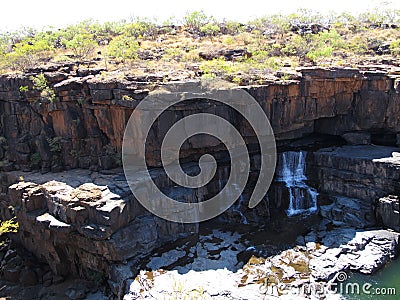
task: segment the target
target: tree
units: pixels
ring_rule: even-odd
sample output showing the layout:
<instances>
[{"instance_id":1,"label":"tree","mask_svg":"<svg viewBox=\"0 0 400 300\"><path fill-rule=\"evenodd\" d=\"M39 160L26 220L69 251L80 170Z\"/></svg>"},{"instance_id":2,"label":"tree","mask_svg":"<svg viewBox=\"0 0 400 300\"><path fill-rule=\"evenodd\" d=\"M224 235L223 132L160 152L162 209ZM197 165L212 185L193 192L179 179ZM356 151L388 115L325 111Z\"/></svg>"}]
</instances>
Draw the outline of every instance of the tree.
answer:
<instances>
[{"instance_id":1,"label":"tree","mask_svg":"<svg viewBox=\"0 0 400 300\"><path fill-rule=\"evenodd\" d=\"M97 45L92 34L83 33L79 33L74 36L71 40L65 40L64 43L67 49L68 49L72 50L76 58L81 59L86 59L90 57L98 45Z\"/></svg>"},{"instance_id":2,"label":"tree","mask_svg":"<svg viewBox=\"0 0 400 300\"><path fill-rule=\"evenodd\" d=\"M192 12L187 14L184 18L184 24L190 29L194 31L199 32L200 28L209 22L209 18L207 17L203 11L194 11Z\"/></svg>"}]
</instances>

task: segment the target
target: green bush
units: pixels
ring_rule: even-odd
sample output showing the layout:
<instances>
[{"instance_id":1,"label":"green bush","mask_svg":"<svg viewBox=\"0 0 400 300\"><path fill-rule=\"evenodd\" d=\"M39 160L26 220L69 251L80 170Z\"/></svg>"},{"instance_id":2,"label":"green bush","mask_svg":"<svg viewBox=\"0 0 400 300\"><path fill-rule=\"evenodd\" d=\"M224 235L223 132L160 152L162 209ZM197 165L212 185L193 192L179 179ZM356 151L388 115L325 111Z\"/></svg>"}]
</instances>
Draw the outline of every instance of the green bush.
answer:
<instances>
[{"instance_id":1,"label":"green bush","mask_svg":"<svg viewBox=\"0 0 400 300\"><path fill-rule=\"evenodd\" d=\"M129 37L141 38L145 37L149 37L154 38L157 34L157 28L156 24L146 19L136 18L133 22L126 24L122 27L122 30L123 34Z\"/></svg>"},{"instance_id":2,"label":"green bush","mask_svg":"<svg viewBox=\"0 0 400 300\"><path fill-rule=\"evenodd\" d=\"M46 100L51 102L55 102L56 96L55 91L49 86L44 74L40 74L35 76L31 76L30 79L33 83L33 89L40 91L40 94L41 100Z\"/></svg>"},{"instance_id":3,"label":"green bush","mask_svg":"<svg viewBox=\"0 0 400 300\"><path fill-rule=\"evenodd\" d=\"M291 56L296 56L303 57L306 55L310 48L309 44L305 38L299 35L292 35L291 38L285 45L281 50L281 51L284 55Z\"/></svg>"},{"instance_id":4,"label":"green bush","mask_svg":"<svg viewBox=\"0 0 400 300\"><path fill-rule=\"evenodd\" d=\"M36 152L32 154L31 153L30 160L30 166L34 168L36 168L40 166L41 160L42 160L40 154Z\"/></svg>"},{"instance_id":5,"label":"green bush","mask_svg":"<svg viewBox=\"0 0 400 300\"><path fill-rule=\"evenodd\" d=\"M19 225L17 222L15 217L11 219L3 221L0 223L0 236L2 236L4 234L10 233L14 233L18 231Z\"/></svg>"},{"instance_id":6,"label":"green bush","mask_svg":"<svg viewBox=\"0 0 400 300\"><path fill-rule=\"evenodd\" d=\"M317 61L319 58L326 57L330 57L332 54L334 49L330 46L325 46L309 51L306 56L313 61Z\"/></svg>"},{"instance_id":7,"label":"green bush","mask_svg":"<svg viewBox=\"0 0 400 300\"><path fill-rule=\"evenodd\" d=\"M210 20L210 18L206 16L204 12L202 11L195 11L188 13L184 18L184 23L186 27L195 31L199 31L201 27L208 23Z\"/></svg>"},{"instance_id":8,"label":"green bush","mask_svg":"<svg viewBox=\"0 0 400 300\"><path fill-rule=\"evenodd\" d=\"M200 27L200 32L201 32L207 36L211 36L210 37L217 35L217 33L220 31L220 27L217 25L213 23L208 23Z\"/></svg>"},{"instance_id":9,"label":"green bush","mask_svg":"<svg viewBox=\"0 0 400 300\"><path fill-rule=\"evenodd\" d=\"M226 32L224 33L231 35L236 35L242 32L243 32L243 28L241 24L239 22L233 21L226 21L223 23L223 27L224 25Z\"/></svg>"},{"instance_id":10,"label":"green bush","mask_svg":"<svg viewBox=\"0 0 400 300\"><path fill-rule=\"evenodd\" d=\"M124 35L121 35L116 37L111 41L107 47L107 55L114 58L119 59L124 62L138 58L138 53L139 45L135 38Z\"/></svg>"},{"instance_id":11,"label":"green bush","mask_svg":"<svg viewBox=\"0 0 400 300\"><path fill-rule=\"evenodd\" d=\"M25 71L38 65L40 60L50 56L49 52L53 48L44 40L27 39L15 44L10 52L6 52L3 45L3 64L7 67L13 70Z\"/></svg>"},{"instance_id":12,"label":"green bush","mask_svg":"<svg viewBox=\"0 0 400 300\"><path fill-rule=\"evenodd\" d=\"M70 40L64 40L63 43L65 44L66 48L72 50L72 53L73 51L75 57L79 59L88 59L93 53L98 44L95 42L94 37L92 34L84 33L81 33L74 35L72 39Z\"/></svg>"},{"instance_id":13,"label":"green bush","mask_svg":"<svg viewBox=\"0 0 400 300\"><path fill-rule=\"evenodd\" d=\"M50 151L54 153L58 153L62 151L61 138L62 137L56 137L52 138L47 138L47 141L50 148Z\"/></svg>"},{"instance_id":14,"label":"green bush","mask_svg":"<svg viewBox=\"0 0 400 300\"><path fill-rule=\"evenodd\" d=\"M398 56L400 53L400 39L398 39L394 41L390 44L390 50L393 55Z\"/></svg>"},{"instance_id":15,"label":"green bush","mask_svg":"<svg viewBox=\"0 0 400 300\"><path fill-rule=\"evenodd\" d=\"M235 64L231 62L227 61L223 58L218 58L220 59L215 59L207 61L202 62L200 66L200 71L204 74L202 75L206 77L215 76L223 76L235 73L237 72L238 64Z\"/></svg>"}]
</instances>

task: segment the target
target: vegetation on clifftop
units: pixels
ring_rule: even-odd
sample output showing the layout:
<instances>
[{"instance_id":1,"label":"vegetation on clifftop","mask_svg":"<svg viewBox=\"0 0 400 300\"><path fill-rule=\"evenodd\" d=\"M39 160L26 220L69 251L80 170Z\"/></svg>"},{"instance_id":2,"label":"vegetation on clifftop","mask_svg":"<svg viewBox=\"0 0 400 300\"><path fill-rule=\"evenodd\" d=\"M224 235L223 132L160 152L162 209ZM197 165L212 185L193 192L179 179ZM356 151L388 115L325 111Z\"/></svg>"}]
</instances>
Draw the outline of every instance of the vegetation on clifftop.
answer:
<instances>
[{"instance_id":1,"label":"vegetation on clifftop","mask_svg":"<svg viewBox=\"0 0 400 300\"><path fill-rule=\"evenodd\" d=\"M369 11L356 16L344 13L340 14L322 15L315 12L303 9L294 14L286 15L277 14L253 20L245 24L227 20L220 21L199 11L189 13L181 20L169 20L161 24L155 20L137 18L129 21L99 23L90 19L62 29L49 28L41 31L25 28L19 31L0 34L0 72L26 72L44 64L66 62L74 62L82 66L101 68L106 72L120 70L138 75L151 74L160 74L169 80L201 76L208 77L221 77L237 83L265 79L272 73L283 68L293 69L298 66L318 65L323 66L355 66L361 63L375 63L378 58L387 57L395 61L400 54L400 11L392 10L382 6L373 11ZM291 77L286 73L280 71L280 77L284 80Z\"/></svg>"}]
</instances>

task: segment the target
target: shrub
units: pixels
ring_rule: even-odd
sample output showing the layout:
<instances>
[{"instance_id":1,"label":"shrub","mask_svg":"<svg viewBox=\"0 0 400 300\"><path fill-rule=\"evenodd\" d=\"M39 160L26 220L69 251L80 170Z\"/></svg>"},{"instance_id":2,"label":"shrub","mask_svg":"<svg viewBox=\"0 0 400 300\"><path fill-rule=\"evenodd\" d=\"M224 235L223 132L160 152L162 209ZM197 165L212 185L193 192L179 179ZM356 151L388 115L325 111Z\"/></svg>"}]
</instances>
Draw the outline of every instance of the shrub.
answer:
<instances>
[{"instance_id":1,"label":"shrub","mask_svg":"<svg viewBox=\"0 0 400 300\"><path fill-rule=\"evenodd\" d=\"M202 11L195 11L188 13L184 18L184 23L188 28L198 32L202 26L203 26L208 23L210 18L206 16L204 12Z\"/></svg>"},{"instance_id":2,"label":"shrub","mask_svg":"<svg viewBox=\"0 0 400 300\"><path fill-rule=\"evenodd\" d=\"M400 39L398 39L394 41L390 44L390 50L393 55L398 56L400 53Z\"/></svg>"},{"instance_id":3,"label":"shrub","mask_svg":"<svg viewBox=\"0 0 400 300\"><path fill-rule=\"evenodd\" d=\"M225 21L221 27L224 27L225 31L224 34L235 35L236 35L243 31L243 27L241 23L233 21Z\"/></svg>"},{"instance_id":4,"label":"shrub","mask_svg":"<svg viewBox=\"0 0 400 300\"><path fill-rule=\"evenodd\" d=\"M133 22L126 24L122 27L122 30L123 34L129 37L141 38L142 37L150 37L154 38L157 34L157 27L154 23L147 19L136 18Z\"/></svg>"},{"instance_id":5,"label":"shrub","mask_svg":"<svg viewBox=\"0 0 400 300\"><path fill-rule=\"evenodd\" d=\"M313 61L317 61L319 59L317 58L326 57L330 57L332 54L334 49L330 46L325 46L309 51L306 56Z\"/></svg>"},{"instance_id":6,"label":"shrub","mask_svg":"<svg viewBox=\"0 0 400 300\"><path fill-rule=\"evenodd\" d=\"M43 74L40 74L35 76L31 76L30 79L33 83L33 89L40 91L40 94L41 100L47 100L51 102L55 102L56 96L55 91L49 86L45 77Z\"/></svg>"},{"instance_id":7,"label":"shrub","mask_svg":"<svg viewBox=\"0 0 400 300\"><path fill-rule=\"evenodd\" d=\"M120 35L113 39L109 44L107 48L107 54L109 57L113 57L121 60L124 62L135 59L138 57L138 53L139 45L135 38L123 35Z\"/></svg>"},{"instance_id":8,"label":"shrub","mask_svg":"<svg viewBox=\"0 0 400 300\"><path fill-rule=\"evenodd\" d=\"M307 40L303 37L299 35L292 35L290 41L287 43L285 45L281 50L281 51L284 55L291 56L297 56L304 57L308 51L310 47L309 43L307 43Z\"/></svg>"},{"instance_id":9,"label":"shrub","mask_svg":"<svg viewBox=\"0 0 400 300\"><path fill-rule=\"evenodd\" d=\"M11 219L3 221L0 223L0 236L2 236L4 234L10 233L14 233L18 231L19 224L17 222L15 217Z\"/></svg>"},{"instance_id":10,"label":"shrub","mask_svg":"<svg viewBox=\"0 0 400 300\"><path fill-rule=\"evenodd\" d=\"M266 62L266 66L271 69L273 70L277 70L283 67L283 64L281 60L275 57L270 57Z\"/></svg>"},{"instance_id":11,"label":"shrub","mask_svg":"<svg viewBox=\"0 0 400 300\"><path fill-rule=\"evenodd\" d=\"M183 52L181 49L177 48L167 48L164 53L162 59L168 61L174 60L179 62L182 58L183 56Z\"/></svg>"},{"instance_id":12,"label":"shrub","mask_svg":"<svg viewBox=\"0 0 400 300\"><path fill-rule=\"evenodd\" d=\"M200 32L201 32L207 36L211 36L210 37L214 36L220 31L220 27L217 25L212 23L208 23L203 26L200 27Z\"/></svg>"},{"instance_id":13,"label":"shrub","mask_svg":"<svg viewBox=\"0 0 400 300\"><path fill-rule=\"evenodd\" d=\"M32 168L36 168L40 166L41 161L41 157L39 153L35 152L36 153L31 154L30 159L30 165Z\"/></svg>"},{"instance_id":14,"label":"shrub","mask_svg":"<svg viewBox=\"0 0 400 300\"><path fill-rule=\"evenodd\" d=\"M50 151L54 153L58 153L61 152L62 148L61 141L61 137L55 137L53 138L47 138L47 141L50 148Z\"/></svg>"},{"instance_id":15,"label":"shrub","mask_svg":"<svg viewBox=\"0 0 400 300\"><path fill-rule=\"evenodd\" d=\"M71 40L64 40L64 43L67 49L69 49L73 51L75 57L79 59L86 59L90 57L94 51L97 46L98 46L94 39L94 37L92 34L84 33L80 33L75 35L74 36Z\"/></svg>"},{"instance_id":16,"label":"shrub","mask_svg":"<svg viewBox=\"0 0 400 300\"><path fill-rule=\"evenodd\" d=\"M19 90L21 93L25 93L29 91L29 87L27 86L21 86L20 85Z\"/></svg>"},{"instance_id":17,"label":"shrub","mask_svg":"<svg viewBox=\"0 0 400 300\"><path fill-rule=\"evenodd\" d=\"M207 61L202 62L200 66L200 70L203 74L204 76L208 77L209 75L222 76L235 73L237 70L238 64L234 64L231 62L226 61L224 58L218 58L220 59L215 59Z\"/></svg>"},{"instance_id":18,"label":"shrub","mask_svg":"<svg viewBox=\"0 0 400 300\"><path fill-rule=\"evenodd\" d=\"M48 54L48 53L52 48L47 42L43 40L26 39L18 43L13 46L13 50L7 53L3 53L3 64L13 70L25 71L30 68L37 66L41 59L45 58Z\"/></svg>"}]
</instances>

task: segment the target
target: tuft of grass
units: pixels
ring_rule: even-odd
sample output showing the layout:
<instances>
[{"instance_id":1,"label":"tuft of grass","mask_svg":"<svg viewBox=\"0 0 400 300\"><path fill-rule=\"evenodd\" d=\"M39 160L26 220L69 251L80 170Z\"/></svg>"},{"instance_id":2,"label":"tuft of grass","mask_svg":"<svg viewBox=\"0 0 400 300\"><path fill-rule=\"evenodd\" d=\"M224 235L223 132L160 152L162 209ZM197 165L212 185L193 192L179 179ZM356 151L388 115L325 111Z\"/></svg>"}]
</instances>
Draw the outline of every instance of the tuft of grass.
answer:
<instances>
[{"instance_id":1,"label":"tuft of grass","mask_svg":"<svg viewBox=\"0 0 400 300\"><path fill-rule=\"evenodd\" d=\"M2 221L0 224L0 236L3 236L4 234L11 233L15 233L18 231L19 225L17 221L16 222L16 217L11 218L13 219Z\"/></svg>"}]
</instances>

